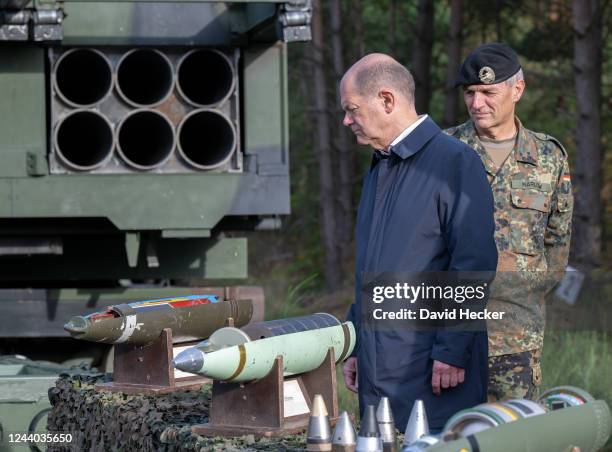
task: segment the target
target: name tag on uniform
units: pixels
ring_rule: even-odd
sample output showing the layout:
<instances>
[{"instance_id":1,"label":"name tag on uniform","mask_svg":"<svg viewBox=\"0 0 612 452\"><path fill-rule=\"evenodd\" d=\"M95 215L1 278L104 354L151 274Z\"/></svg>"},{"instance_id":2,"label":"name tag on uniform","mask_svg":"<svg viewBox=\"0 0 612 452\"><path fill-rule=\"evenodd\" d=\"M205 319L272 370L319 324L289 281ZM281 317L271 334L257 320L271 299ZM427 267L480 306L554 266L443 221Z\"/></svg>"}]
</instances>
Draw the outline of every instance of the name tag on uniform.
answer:
<instances>
[{"instance_id":1,"label":"name tag on uniform","mask_svg":"<svg viewBox=\"0 0 612 452\"><path fill-rule=\"evenodd\" d=\"M511 185L512 189L530 189L549 193L551 190L551 183L533 179L524 179L513 179Z\"/></svg>"}]
</instances>

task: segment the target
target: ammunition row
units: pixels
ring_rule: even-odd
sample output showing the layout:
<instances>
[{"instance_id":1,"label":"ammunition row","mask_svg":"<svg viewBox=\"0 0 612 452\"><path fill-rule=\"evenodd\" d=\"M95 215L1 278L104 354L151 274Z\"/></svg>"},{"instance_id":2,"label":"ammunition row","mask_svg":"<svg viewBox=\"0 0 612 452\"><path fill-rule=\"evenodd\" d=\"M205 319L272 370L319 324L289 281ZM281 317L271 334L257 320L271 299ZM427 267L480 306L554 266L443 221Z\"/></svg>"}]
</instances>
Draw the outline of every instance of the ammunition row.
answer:
<instances>
[{"instance_id":1,"label":"ammunition row","mask_svg":"<svg viewBox=\"0 0 612 452\"><path fill-rule=\"evenodd\" d=\"M121 56L114 67L110 59L100 50L88 48L66 50L55 63L53 71L55 91L64 103L72 107L91 107L101 102L108 97L114 88L122 100L132 107L152 107L160 104L167 99L175 88L183 100L195 107L212 107L221 104L228 99L235 87L235 69L226 55L214 49L197 49L189 51L181 57L175 67L167 56L157 49L131 49Z\"/></svg>"},{"instance_id":2,"label":"ammunition row","mask_svg":"<svg viewBox=\"0 0 612 452\"><path fill-rule=\"evenodd\" d=\"M55 151L62 163L77 171L89 171L103 166L113 157L115 149L123 162L137 170L151 170L163 166L171 157L176 150L185 163L200 170L209 170L224 164L233 154L237 141L235 128L229 118L217 111L209 109L197 109L185 115L176 128L163 112L145 108L132 111L123 118L115 128L104 114L90 109L78 109L71 112L59 121L56 125L53 136Z\"/></svg>"}]
</instances>

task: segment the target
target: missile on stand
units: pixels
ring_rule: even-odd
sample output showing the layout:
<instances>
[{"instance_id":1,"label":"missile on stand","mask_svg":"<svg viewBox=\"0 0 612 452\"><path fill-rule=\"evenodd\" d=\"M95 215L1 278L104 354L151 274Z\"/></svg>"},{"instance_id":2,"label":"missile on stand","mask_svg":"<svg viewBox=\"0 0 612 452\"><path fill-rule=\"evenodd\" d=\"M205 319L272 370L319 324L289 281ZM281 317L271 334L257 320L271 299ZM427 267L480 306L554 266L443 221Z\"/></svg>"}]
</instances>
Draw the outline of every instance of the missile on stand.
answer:
<instances>
[{"instance_id":1,"label":"missile on stand","mask_svg":"<svg viewBox=\"0 0 612 452\"><path fill-rule=\"evenodd\" d=\"M330 348L334 349L335 362L340 362L350 355L354 347L356 338L353 323L347 322L339 325L264 338L208 352L206 348L197 346L185 350L175 357L173 364L179 370L204 376L216 380L231 382L244 382L260 379L266 376L273 367L276 357L282 356L284 375L288 376L307 372L317 368L322 364Z\"/></svg>"},{"instance_id":2,"label":"missile on stand","mask_svg":"<svg viewBox=\"0 0 612 452\"><path fill-rule=\"evenodd\" d=\"M110 306L104 311L82 316L73 317L63 328L75 339L111 344L128 344L145 345L157 339L164 328L172 328L173 343L187 342L207 338L215 331L225 326L228 318L232 317L236 326L246 325L251 319L253 312L253 303L249 300L236 300L220 301L215 295L191 295L191 296L136 302Z\"/></svg>"}]
</instances>

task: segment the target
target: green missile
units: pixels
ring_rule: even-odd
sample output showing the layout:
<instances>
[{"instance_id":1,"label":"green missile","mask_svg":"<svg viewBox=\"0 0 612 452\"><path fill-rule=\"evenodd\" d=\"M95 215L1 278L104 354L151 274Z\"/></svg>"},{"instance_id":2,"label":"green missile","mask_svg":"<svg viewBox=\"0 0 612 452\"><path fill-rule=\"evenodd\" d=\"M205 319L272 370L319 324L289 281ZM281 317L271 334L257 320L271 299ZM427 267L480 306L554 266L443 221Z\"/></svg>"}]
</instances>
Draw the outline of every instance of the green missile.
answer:
<instances>
[{"instance_id":1,"label":"green missile","mask_svg":"<svg viewBox=\"0 0 612 452\"><path fill-rule=\"evenodd\" d=\"M147 344L158 338L164 328L172 328L174 343L193 341L209 337L214 331L225 326L228 318L232 317L236 326L246 325L251 319L253 312L253 303L249 300L239 300L219 301L215 295L192 295L184 297L144 301L110 306L104 311L84 316L73 317L63 328L75 339L111 344L127 343L141 345Z\"/></svg>"},{"instance_id":2,"label":"green missile","mask_svg":"<svg viewBox=\"0 0 612 452\"><path fill-rule=\"evenodd\" d=\"M352 322L347 322L340 325L265 338L205 353L198 346L190 348L180 353L173 361L174 367L182 371L202 375L219 381L244 382L263 378L270 372L277 356L282 356L284 376L288 376L307 372L321 366L330 347L334 348L336 362L341 362L351 353L355 344L355 331Z\"/></svg>"},{"instance_id":3,"label":"green missile","mask_svg":"<svg viewBox=\"0 0 612 452\"><path fill-rule=\"evenodd\" d=\"M449 441L441 442L421 450L428 452L521 452L528 451L532 452L569 451L571 447L579 447L582 452L601 450L610 436L612 428L612 420L609 408L605 401L597 400L583 405L560 409L507 423L472 434L464 438Z\"/></svg>"}]
</instances>

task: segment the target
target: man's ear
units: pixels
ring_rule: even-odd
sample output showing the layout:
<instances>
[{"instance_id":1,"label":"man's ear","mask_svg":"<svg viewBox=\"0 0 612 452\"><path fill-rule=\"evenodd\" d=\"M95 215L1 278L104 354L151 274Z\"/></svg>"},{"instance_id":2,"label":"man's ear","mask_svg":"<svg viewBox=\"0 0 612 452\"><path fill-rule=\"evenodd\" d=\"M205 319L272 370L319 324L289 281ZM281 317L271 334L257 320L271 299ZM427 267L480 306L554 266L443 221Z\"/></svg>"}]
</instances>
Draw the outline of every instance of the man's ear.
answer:
<instances>
[{"instance_id":1,"label":"man's ear","mask_svg":"<svg viewBox=\"0 0 612 452\"><path fill-rule=\"evenodd\" d=\"M517 103L521 98L523 94L525 87L525 81L523 80L518 80L512 88L513 92L512 93L512 98L513 102Z\"/></svg>"},{"instance_id":2,"label":"man's ear","mask_svg":"<svg viewBox=\"0 0 612 452\"><path fill-rule=\"evenodd\" d=\"M383 107L386 113L390 113L394 110L395 104L395 99L394 94L390 91L384 89L380 91L379 90L378 96L381 101L382 101L383 105Z\"/></svg>"}]
</instances>

